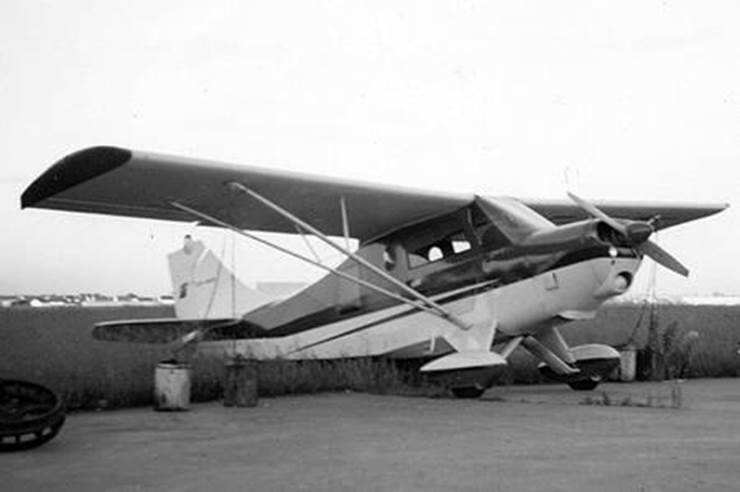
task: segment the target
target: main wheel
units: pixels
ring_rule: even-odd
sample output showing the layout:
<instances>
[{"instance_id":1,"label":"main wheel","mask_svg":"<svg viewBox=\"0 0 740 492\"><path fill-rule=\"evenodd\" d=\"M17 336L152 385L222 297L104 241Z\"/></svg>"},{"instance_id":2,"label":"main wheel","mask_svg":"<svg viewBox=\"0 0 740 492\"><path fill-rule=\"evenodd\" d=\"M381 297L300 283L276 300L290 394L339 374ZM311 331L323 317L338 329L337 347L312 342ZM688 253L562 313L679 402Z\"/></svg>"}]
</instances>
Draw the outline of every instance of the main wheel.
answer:
<instances>
[{"instance_id":1,"label":"main wheel","mask_svg":"<svg viewBox=\"0 0 740 492\"><path fill-rule=\"evenodd\" d=\"M568 383L571 389L579 391L589 391L593 390L598 386L601 381L601 378L593 377L589 378L571 382Z\"/></svg>"},{"instance_id":2,"label":"main wheel","mask_svg":"<svg viewBox=\"0 0 740 492\"><path fill-rule=\"evenodd\" d=\"M0 452L17 451L33 448L41 445L47 442L57 435L65 420L64 405L54 392L40 385L28 382L16 380L0 380Z\"/></svg>"},{"instance_id":3,"label":"main wheel","mask_svg":"<svg viewBox=\"0 0 740 492\"><path fill-rule=\"evenodd\" d=\"M478 398L485 392L485 388L480 388L476 386L472 386L470 387L465 387L451 388L453 395L458 398L471 399Z\"/></svg>"}]
</instances>

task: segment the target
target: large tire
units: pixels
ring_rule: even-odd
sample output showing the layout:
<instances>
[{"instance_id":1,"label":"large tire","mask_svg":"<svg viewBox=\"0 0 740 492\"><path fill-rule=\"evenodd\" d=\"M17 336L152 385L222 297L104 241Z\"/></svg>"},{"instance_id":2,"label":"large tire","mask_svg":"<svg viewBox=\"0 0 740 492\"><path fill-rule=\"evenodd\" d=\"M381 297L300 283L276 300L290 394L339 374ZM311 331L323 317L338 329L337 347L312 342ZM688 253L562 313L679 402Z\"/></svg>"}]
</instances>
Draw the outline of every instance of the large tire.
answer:
<instances>
[{"instance_id":1,"label":"large tire","mask_svg":"<svg viewBox=\"0 0 740 492\"><path fill-rule=\"evenodd\" d=\"M452 393L456 398L467 399L473 399L478 398L485 392L485 388L480 388L476 386L466 387L451 388Z\"/></svg>"},{"instance_id":2,"label":"large tire","mask_svg":"<svg viewBox=\"0 0 740 492\"><path fill-rule=\"evenodd\" d=\"M571 389L578 391L591 391L595 389L599 384L601 382L601 378L590 377L592 378L583 379L574 381L568 383Z\"/></svg>"},{"instance_id":3,"label":"large tire","mask_svg":"<svg viewBox=\"0 0 740 492\"><path fill-rule=\"evenodd\" d=\"M65 411L63 403L54 392L40 385L28 382L16 380L0 380L0 452L19 451L34 448L47 442L57 435L65 420Z\"/></svg>"}]
</instances>

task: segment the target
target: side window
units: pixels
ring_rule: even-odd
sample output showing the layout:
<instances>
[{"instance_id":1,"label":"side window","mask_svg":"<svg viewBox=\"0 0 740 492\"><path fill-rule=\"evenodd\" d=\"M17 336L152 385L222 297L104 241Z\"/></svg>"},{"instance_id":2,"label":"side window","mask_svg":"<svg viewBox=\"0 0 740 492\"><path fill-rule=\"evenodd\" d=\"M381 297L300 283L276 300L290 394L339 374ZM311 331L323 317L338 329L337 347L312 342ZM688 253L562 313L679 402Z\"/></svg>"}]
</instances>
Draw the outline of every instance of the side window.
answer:
<instances>
[{"instance_id":1,"label":"side window","mask_svg":"<svg viewBox=\"0 0 740 492\"><path fill-rule=\"evenodd\" d=\"M471 249L471 245L469 241L465 240L454 240L452 243L453 250L455 254L457 254L462 253Z\"/></svg>"},{"instance_id":2,"label":"side window","mask_svg":"<svg viewBox=\"0 0 740 492\"><path fill-rule=\"evenodd\" d=\"M416 268L426 264L436 262L471 249L471 245L469 241L465 239L463 232L459 231L425 245L414 250L408 252L408 256L409 268Z\"/></svg>"},{"instance_id":3,"label":"side window","mask_svg":"<svg viewBox=\"0 0 740 492\"><path fill-rule=\"evenodd\" d=\"M396 257L395 250L392 245L387 245L383 252L383 260L385 269L389 271L394 269L396 265Z\"/></svg>"},{"instance_id":4,"label":"side window","mask_svg":"<svg viewBox=\"0 0 740 492\"><path fill-rule=\"evenodd\" d=\"M430 247L427 253L427 259L431 262L437 261L443 259L444 255L441 248L440 247L435 245L435 246Z\"/></svg>"}]
</instances>

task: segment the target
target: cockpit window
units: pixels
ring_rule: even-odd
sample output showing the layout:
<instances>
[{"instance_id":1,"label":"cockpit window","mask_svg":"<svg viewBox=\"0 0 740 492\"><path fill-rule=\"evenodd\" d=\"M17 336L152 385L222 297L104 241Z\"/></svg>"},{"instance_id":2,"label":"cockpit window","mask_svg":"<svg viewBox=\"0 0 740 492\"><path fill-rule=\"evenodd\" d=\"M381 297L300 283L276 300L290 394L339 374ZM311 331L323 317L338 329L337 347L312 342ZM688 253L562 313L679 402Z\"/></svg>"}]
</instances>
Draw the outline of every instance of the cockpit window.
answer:
<instances>
[{"instance_id":1,"label":"cockpit window","mask_svg":"<svg viewBox=\"0 0 740 492\"><path fill-rule=\"evenodd\" d=\"M515 199L506 197L479 197L475 200L474 214L479 218L484 216L484 222L489 224L479 237L486 246L502 246L523 240L536 231L554 227L553 223L527 206ZM481 223L474 218L474 223L477 227ZM499 234L489 232L494 227Z\"/></svg>"},{"instance_id":2,"label":"cockpit window","mask_svg":"<svg viewBox=\"0 0 740 492\"><path fill-rule=\"evenodd\" d=\"M491 221L478 207L472 207L472 218L475 234L483 247L487 250L495 250L510 245L511 241L501 230L498 226Z\"/></svg>"}]
</instances>

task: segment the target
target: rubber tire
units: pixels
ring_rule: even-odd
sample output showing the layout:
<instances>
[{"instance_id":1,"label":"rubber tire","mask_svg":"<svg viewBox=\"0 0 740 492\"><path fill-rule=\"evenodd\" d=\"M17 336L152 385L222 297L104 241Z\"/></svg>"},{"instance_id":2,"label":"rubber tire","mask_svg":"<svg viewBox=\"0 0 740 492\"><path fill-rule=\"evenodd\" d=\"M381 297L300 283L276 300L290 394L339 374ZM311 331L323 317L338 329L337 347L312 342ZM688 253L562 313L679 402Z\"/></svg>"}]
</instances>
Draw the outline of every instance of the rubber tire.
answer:
<instances>
[{"instance_id":1,"label":"rubber tire","mask_svg":"<svg viewBox=\"0 0 740 492\"><path fill-rule=\"evenodd\" d=\"M571 389L578 391L592 391L600 384L601 380L600 378L589 378L567 383Z\"/></svg>"},{"instance_id":2,"label":"rubber tire","mask_svg":"<svg viewBox=\"0 0 740 492\"><path fill-rule=\"evenodd\" d=\"M451 391L456 398L465 399L472 399L479 398L485 391L485 389L474 386L472 387L465 387L451 388Z\"/></svg>"},{"instance_id":3,"label":"rubber tire","mask_svg":"<svg viewBox=\"0 0 740 492\"><path fill-rule=\"evenodd\" d=\"M4 408L5 412L0 420L0 452L8 452L25 450L37 447L49 441L57 435L65 420L65 408L63 403L57 395L49 389L37 384L18 380L0 380L0 399L11 398L18 400L25 399L24 405L17 409L17 404L11 407ZM0 406L8 405L8 401L0 401Z\"/></svg>"}]
</instances>

